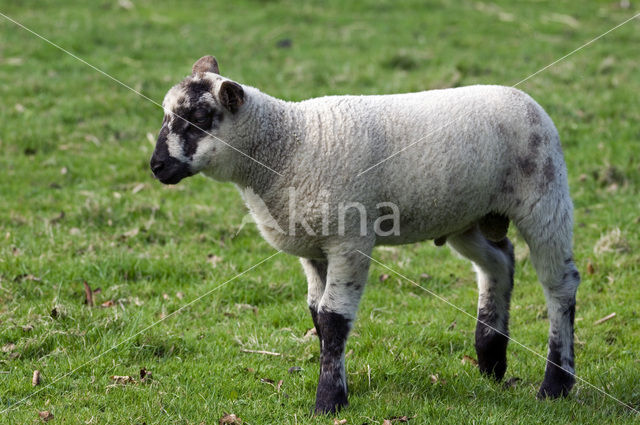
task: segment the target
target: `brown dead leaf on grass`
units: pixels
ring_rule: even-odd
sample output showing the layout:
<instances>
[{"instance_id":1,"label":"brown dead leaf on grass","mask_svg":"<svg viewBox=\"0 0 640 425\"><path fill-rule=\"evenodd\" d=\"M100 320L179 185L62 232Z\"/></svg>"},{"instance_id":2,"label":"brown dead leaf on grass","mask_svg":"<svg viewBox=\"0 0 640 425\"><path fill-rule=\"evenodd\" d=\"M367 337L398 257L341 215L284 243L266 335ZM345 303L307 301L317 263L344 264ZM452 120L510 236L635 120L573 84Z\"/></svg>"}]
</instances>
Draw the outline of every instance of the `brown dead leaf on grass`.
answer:
<instances>
[{"instance_id":1,"label":"brown dead leaf on grass","mask_svg":"<svg viewBox=\"0 0 640 425\"><path fill-rule=\"evenodd\" d=\"M15 350L16 346L14 343L8 343L2 346L2 352L7 353L9 353Z\"/></svg>"},{"instance_id":2,"label":"brown dead leaf on grass","mask_svg":"<svg viewBox=\"0 0 640 425\"><path fill-rule=\"evenodd\" d=\"M112 300L108 300L104 302L100 305L100 307L105 308L107 308L115 306L115 302Z\"/></svg>"},{"instance_id":3,"label":"brown dead leaf on grass","mask_svg":"<svg viewBox=\"0 0 640 425\"><path fill-rule=\"evenodd\" d=\"M473 366L477 366L478 364L477 360L467 355L464 355L461 360L461 363L464 364L470 364Z\"/></svg>"},{"instance_id":4,"label":"brown dead leaf on grass","mask_svg":"<svg viewBox=\"0 0 640 425\"><path fill-rule=\"evenodd\" d=\"M606 253L625 253L630 252L630 245L619 228L616 228L602 236L600 238L596 243L594 247L594 252L598 255Z\"/></svg>"},{"instance_id":5,"label":"brown dead leaf on grass","mask_svg":"<svg viewBox=\"0 0 640 425\"><path fill-rule=\"evenodd\" d=\"M125 375L127 376L112 375L114 376L110 376L110 380L114 381L114 384L121 385L131 384L135 384L137 381L131 376Z\"/></svg>"},{"instance_id":6,"label":"brown dead leaf on grass","mask_svg":"<svg viewBox=\"0 0 640 425\"><path fill-rule=\"evenodd\" d=\"M54 417L54 415L49 411L39 411L38 413L39 417L42 421L47 422L53 419Z\"/></svg>"},{"instance_id":7,"label":"brown dead leaf on grass","mask_svg":"<svg viewBox=\"0 0 640 425\"><path fill-rule=\"evenodd\" d=\"M91 288L86 281L83 281L83 285L85 293L85 302L89 307L93 307L94 305L94 292Z\"/></svg>"},{"instance_id":8,"label":"brown dead leaf on grass","mask_svg":"<svg viewBox=\"0 0 640 425\"><path fill-rule=\"evenodd\" d=\"M234 414L230 414L226 413L220 418L219 423L219 425L242 425L243 422L241 418L238 417Z\"/></svg>"},{"instance_id":9,"label":"brown dead leaf on grass","mask_svg":"<svg viewBox=\"0 0 640 425\"><path fill-rule=\"evenodd\" d=\"M40 384L41 380L41 375L39 371L40 370L34 370L32 378L32 386L37 386Z\"/></svg>"},{"instance_id":10,"label":"brown dead leaf on grass","mask_svg":"<svg viewBox=\"0 0 640 425\"><path fill-rule=\"evenodd\" d=\"M592 275L595 273L595 269L593 264L592 264L591 260L588 260L586 269L588 274L591 275Z\"/></svg>"},{"instance_id":11,"label":"brown dead leaf on grass","mask_svg":"<svg viewBox=\"0 0 640 425\"><path fill-rule=\"evenodd\" d=\"M347 424L347 419L340 419L334 418L334 420L333 424L336 425L342 425Z\"/></svg>"},{"instance_id":12,"label":"brown dead leaf on grass","mask_svg":"<svg viewBox=\"0 0 640 425\"><path fill-rule=\"evenodd\" d=\"M23 281L29 281L40 282L43 280L42 279L31 274L23 274L19 275L14 278L14 282Z\"/></svg>"},{"instance_id":13,"label":"brown dead leaf on grass","mask_svg":"<svg viewBox=\"0 0 640 425\"><path fill-rule=\"evenodd\" d=\"M249 304L239 303L234 306L239 310L252 310L254 314L257 314L258 312L258 307Z\"/></svg>"},{"instance_id":14,"label":"brown dead leaf on grass","mask_svg":"<svg viewBox=\"0 0 640 425\"><path fill-rule=\"evenodd\" d=\"M125 240L131 238L132 238L138 235L140 231L139 228L136 227L136 228L130 230L124 233L120 236L120 240L124 241Z\"/></svg>"},{"instance_id":15,"label":"brown dead leaf on grass","mask_svg":"<svg viewBox=\"0 0 640 425\"><path fill-rule=\"evenodd\" d=\"M147 368L143 368L139 370L140 380L141 383L145 383L151 381L152 379L152 372L146 369Z\"/></svg>"},{"instance_id":16,"label":"brown dead leaf on grass","mask_svg":"<svg viewBox=\"0 0 640 425\"><path fill-rule=\"evenodd\" d=\"M379 277L380 282L383 282L390 278L389 274L381 274Z\"/></svg>"},{"instance_id":17,"label":"brown dead leaf on grass","mask_svg":"<svg viewBox=\"0 0 640 425\"><path fill-rule=\"evenodd\" d=\"M132 190L132 194L135 194L139 192L145 188L147 186L143 183L138 183Z\"/></svg>"},{"instance_id":18,"label":"brown dead leaf on grass","mask_svg":"<svg viewBox=\"0 0 640 425\"><path fill-rule=\"evenodd\" d=\"M383 425L391 425L394 423L405 423L410 422L408 421L417 417L417 415L414 415L410 417L406 415L402 415L404 416L395 416L390 418L383 421Z\"/></svg>"},{"instance_id":19,"label":"brown dead leaf on grass","mask_svg":"<svg viewBox=\"0 0 640 425\"><path fill-rule=\"evenodd\" d=\"M217 264L222 261L222 258L214 254L210 254L207 256L207 260L214 268L217 267Z\"/></svg>"},{"instance_id":20,"label":"brown dead leaf on grass","mask_svg":"<svg viewBox=\"0 0 640 425\"><path fill-rule=\"evenodd\" d=\"M405 415L403 416L398 416L383 420L383 425L392 425L395 423L405 423L412 419Z\"/></svg>"}]
</instances>

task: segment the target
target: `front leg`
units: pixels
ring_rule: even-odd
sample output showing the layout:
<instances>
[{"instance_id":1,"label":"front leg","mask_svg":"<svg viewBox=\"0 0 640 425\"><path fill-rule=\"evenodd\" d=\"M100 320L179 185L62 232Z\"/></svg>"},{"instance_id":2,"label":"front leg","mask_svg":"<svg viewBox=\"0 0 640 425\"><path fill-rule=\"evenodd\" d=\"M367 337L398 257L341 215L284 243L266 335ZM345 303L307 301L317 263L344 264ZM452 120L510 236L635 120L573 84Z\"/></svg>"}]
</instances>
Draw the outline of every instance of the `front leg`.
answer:
<instances>
[{"instance_id":1,"label":"front leg","mask_svg":"<svg viewBox=\"0 0 640 425\"><path fill-rule=\"evenodd\" d=\"M317 388L315 414L334 413L348 404L347 395L347 385L344 358L345 348L349 332L355 319L358 306L367 279L369 264L369 259L353 248L348 250L337 250L328 254L326 286L315 311L315 315L312 307L312 314L317 330L321 345L320 370L319 380ZM363 252L369 253L369 249Z\"/></svg>"}]
</instances>

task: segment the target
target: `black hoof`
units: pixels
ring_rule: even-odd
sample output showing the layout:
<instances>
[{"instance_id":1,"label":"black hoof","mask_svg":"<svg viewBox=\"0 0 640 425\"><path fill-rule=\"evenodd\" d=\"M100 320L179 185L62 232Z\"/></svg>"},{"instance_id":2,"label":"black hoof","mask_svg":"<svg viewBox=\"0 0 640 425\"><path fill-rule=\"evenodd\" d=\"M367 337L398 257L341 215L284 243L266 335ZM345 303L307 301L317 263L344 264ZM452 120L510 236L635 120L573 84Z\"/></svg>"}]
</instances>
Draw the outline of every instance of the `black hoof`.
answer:
<instances>
[{"instance_id":1,"label":"black hoof","mask_svg":"<svg viewBox=\"0 0 640 425\"><path fill-rule=\"evenodd\" d=\"M563 380L565 381L551 380L547 380L545 379L540 388L537 395L537 399L556 399L562 397L566 397L569 393L574 383L573 377L569 376Z\"/></svg>"},{"instance_id":2,"label":"black hoof","mask_svg":"<svg viewBox=\"0 0 640 425\"><path fill-rule=\"evenodd\" d=\"M339 410L348 405L348 401L346 391L341 388L336 390L335 388L331 391L321 391L320 387L316 397L315 414L317 415L337 413Z\"/></svg>"},{"instance_id":3,"label":"black hoof","mask_svg":"<svg viewBox=\"0 0 640 425\"><path fill-rule=\"evenodd\" d=\"M344 402L340 402L325 404L321 404L316 401L315 412L314 410L315 415L321 415L334 414L339 412L343 408L348 406L348 403L345 399Z\"/></svg>"}]
</instances>

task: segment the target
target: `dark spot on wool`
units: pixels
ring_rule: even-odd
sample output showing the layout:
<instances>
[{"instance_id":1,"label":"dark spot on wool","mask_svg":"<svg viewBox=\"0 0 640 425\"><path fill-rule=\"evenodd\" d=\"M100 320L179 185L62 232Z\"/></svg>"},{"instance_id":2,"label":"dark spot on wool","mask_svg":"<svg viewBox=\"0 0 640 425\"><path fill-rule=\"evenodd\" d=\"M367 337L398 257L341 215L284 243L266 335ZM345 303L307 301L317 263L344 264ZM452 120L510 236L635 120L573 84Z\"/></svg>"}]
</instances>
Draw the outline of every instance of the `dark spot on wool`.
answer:
<instances>
[{"instance_id":1,"label":"dark spot on wool","mask_svg":"<svg viewBox=\"0 0 640 425\"><path fill-rule=\"evenodd\" d=\"M514 192L514 188L512 184L511 183L511 179L510 177L512 173L512 169L511 168L507 168L504 173L504 174L500 183L500 189L499 187L500 192L504 194L508 193L512 193Z\"/></svg>"},{"instance_id":2,"label":"dark spot on wool","mask_svg":"<svg viewBox=\"0 0 640 425\"><path fill-rule=\"evenodd\" d=\"M536 165L534 161L530 158L528 157L519 157L517 160L518 165L524 176L531 176L536 170Z\"/></svg>"},{"instance_id":3,"label":"dark spot on wool","mask_svg":"<svg viewBox=\"0 0 640 425\"><path fill-rule=\"evenodd\" d=\"M353 286L354 282L350 281L351 282L347 282L346 285L345 283L346 287L350 287Z\"/></svg>"},{"instance_id":4,"label":"dark spot on wool","mask_svg":"<svg viewBox=\"0 0 640 425\"><path fill-rule=\"evenodd\" d=\"M515 189L514 188L510 183L505 180L504 180L501 185L500 189L501 193L513 193Z\"/></svg>"},{"instance_id":5,"label":"dark spot on wool","mask_svg":"<svg viewBox=\"0 0 640 425\"><path fill-rule=\"evenodd\" d=\"M547 185L551 183L554 180L555 176L555 167L552 159L549 155L545 161L543 168L544 183Z\"/></svg>"},{"instance_id":6,"label":"dark spot on wool","mask_svg":"<svg viewBox=\"0 0 640 425\"><path fill-rule=\"evenodd\" d=\"M574 260L572 259L574 258L570 257L565 260L565 264L567 264L567 265L571 263Z\"/></svg>"},{"instance_id":7,"label":"dark spot on wool","mask_svg":"<svg viewBox=\"0 0 640 425\"><path fill-rule=\"evenodd\" d=\"M538 109L537 105L530 101L526 103L526 116L527 120L530 125L535 125L540 124L541 120L540 113Z\"/></svg>"},{"instance_id":8,"label":"dark spot on wool","mask_svg":"<svg viewBox=\"0 0 640 425\"><path fill-rule=\"evenodd\" d=\"M534 157L537 153L542 141L542 137L537 133L532 133L529 138L529 149L531 153Z\"/></svg>"},{"instance_id":9,"label":"dark spot on wool","mask_svg":"<svg viewBox=\"0 0 640 425\"><path fill-rule=\"evenodd\" d=\"M509 138L509 135L505 127L502 123L498 123L496 126L496 129L497 133L501 139L506 140Z\"/></svg>"},{"instance_id":10,"label":"dark spot on wool","mask_svg":"<svg viewBox=\"0 0 640 425\"><path fill-rule=\"evenodd\" d=\"M354 288L357 292L358 291L362 288L362 285L360 284L358 284L354 286Z\"/></svg>"}]
</instances>

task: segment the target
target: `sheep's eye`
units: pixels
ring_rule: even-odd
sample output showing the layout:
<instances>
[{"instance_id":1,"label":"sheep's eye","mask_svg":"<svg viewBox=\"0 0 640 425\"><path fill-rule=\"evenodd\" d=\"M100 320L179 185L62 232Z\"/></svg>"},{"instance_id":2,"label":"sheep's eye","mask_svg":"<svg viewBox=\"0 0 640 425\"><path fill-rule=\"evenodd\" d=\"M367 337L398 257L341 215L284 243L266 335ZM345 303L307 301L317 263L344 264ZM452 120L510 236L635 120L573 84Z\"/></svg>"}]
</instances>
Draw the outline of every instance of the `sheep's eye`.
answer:
<instances>
[{"instance_id":1,"label":"sheep's eye","mask_svg":"<svg viewBox=\"0 0 640 425\"><path fill-rule=\"evenodd\" d=\"M202 125L200 124L205 124L207 123L209 119L209 115L207 112L203 111L197 111L194 115L193 119L195 124Z\"/></svg>"}]
</instances>

